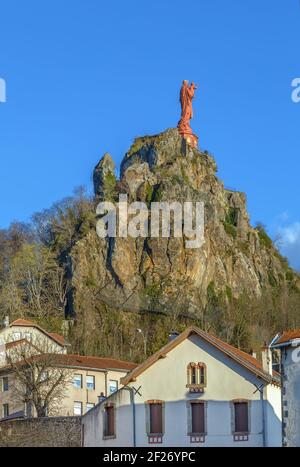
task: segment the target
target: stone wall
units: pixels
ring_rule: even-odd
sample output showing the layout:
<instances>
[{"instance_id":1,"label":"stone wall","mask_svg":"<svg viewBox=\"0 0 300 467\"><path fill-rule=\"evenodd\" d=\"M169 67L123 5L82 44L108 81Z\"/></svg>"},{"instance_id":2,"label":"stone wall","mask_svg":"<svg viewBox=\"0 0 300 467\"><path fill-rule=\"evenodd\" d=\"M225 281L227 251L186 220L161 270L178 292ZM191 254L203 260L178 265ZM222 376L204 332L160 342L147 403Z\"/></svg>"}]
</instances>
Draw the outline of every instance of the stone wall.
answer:
<instances>
[{"instance_id":1,"label":"stone wall","mask_svg":"<svg viewBox=\"0 0 300 467\"><path fill-rule=\"evenodd\" d=\"M0 422L0 447L81 447L81 417L52 417L37 419L37 418L17 420L7 421Z\"/></svg>"}]
</instances>

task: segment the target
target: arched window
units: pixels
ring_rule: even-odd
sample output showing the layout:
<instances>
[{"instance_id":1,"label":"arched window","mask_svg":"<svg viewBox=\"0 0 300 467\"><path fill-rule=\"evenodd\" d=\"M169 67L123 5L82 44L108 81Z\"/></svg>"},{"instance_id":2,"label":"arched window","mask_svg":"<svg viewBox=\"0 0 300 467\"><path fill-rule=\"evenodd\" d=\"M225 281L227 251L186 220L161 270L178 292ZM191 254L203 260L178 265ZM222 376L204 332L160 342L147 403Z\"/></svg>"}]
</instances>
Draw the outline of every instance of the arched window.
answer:
<instances>
[{"instance_id":1,"label":"arched window","mask_svg":"<svg viewBox=\"0 0 300 467\"><path fill-rule=\"evenodd\" d=\"M190 390L190 392L203 392L203 389L206 387L207 383L207 372L205 363L200 362L198 363L190 362L187 368L187 386Z\"/></svg>"}]
</instances>

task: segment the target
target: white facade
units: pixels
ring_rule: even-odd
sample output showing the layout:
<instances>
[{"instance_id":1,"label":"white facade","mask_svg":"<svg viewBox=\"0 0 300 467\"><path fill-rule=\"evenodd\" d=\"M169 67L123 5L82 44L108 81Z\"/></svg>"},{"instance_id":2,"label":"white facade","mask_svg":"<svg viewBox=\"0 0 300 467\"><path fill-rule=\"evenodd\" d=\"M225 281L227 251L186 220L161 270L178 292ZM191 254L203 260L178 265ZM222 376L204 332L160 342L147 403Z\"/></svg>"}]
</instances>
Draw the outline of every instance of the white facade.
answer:
<instances>
[{"instance_id":1,"label":"white facade","mask_svg":"<svg viewBox=\"0 0 300 467\"><path fill-rule=\"evenodd\" d=\"M282 416L283 426L282 430L283 440L283 446L288 447L300 447L300 330L291 333L298 337L289 339L288 336L285 340L285 335L289 336L289 332L284 333L282 339L279 335L273 342L273 348L281 350L281 363L282 385Z\"/></svg>"},{"instance_id":2,"label":"white facade","mask_svg":"<svg viewBox=\"0 0 300 467\"><path fill-rule=\"evenodd\" d=\"M195 333L190 335L157 359L124 388L91 411L83 417L84 446L103 446L107 447L120 446L185 447L208 446L281 446L281 392L278 385L270 383L255 374ZM191 362L200 362L206 365L206 384L202 392L191 392L187 384L187 368ZM163 432L161 437L156 438L149 434L149 404L161 400L163 417ZM204 402L205 433L198 437L191 435L191 402ZM235 435L235 420L234 403L239 401L248 402L248 434L241 437ZM105 436L105 412L108 405L114 406L114 436Z\"/></svg>"}]
</instances>

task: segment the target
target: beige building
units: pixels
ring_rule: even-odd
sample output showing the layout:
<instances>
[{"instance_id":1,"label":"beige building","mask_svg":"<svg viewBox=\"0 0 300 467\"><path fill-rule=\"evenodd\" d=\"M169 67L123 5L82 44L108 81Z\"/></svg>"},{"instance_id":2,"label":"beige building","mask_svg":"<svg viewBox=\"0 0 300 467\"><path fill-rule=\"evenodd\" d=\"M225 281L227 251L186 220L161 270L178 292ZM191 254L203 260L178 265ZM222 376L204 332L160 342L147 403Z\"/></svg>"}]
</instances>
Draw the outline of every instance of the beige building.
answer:
<instances>
[{"instance_id":1,"label":"beige building","mask_svg":"<svg viewBox=\"0 0 300 467\"><path fill-rule=\"evenodd\" d=\"M41 356L38 347L44 339L47 345L47 354L51 348L51 364L59 368L64 368L69 375L64 398L59 404L59 412L51 413L51 407L48 415L72 416L84 414L104 399L108 397L120 388L120 380L130 371L135 368L135 364L115 359L67 354L67 345L64 338L57 334L49 333L34 323L23 320L17 320L0 332L1 345L0 384L0 419L19 416L30 416L34 415L33 409L20 402L15 394L15 375L6 360L8 354L26 346L26 353L33 361Z\"/></svg>"},{"instance_id":2,"label":"beige building","mask_svg":"<svg viewBox=\"0 0 300 467\"><path fill-rule=\"evenodd\" d=\"M133 370L120 381L124 387L83 416L84 446L89 447L163 447L226 446L246 447L281 446L281 398L280 375L273 372L270 351L266 348L262 364L252 356L195 327L191 327L180 335L172 336L169 343Z\"/></svg>"}]
</instances>

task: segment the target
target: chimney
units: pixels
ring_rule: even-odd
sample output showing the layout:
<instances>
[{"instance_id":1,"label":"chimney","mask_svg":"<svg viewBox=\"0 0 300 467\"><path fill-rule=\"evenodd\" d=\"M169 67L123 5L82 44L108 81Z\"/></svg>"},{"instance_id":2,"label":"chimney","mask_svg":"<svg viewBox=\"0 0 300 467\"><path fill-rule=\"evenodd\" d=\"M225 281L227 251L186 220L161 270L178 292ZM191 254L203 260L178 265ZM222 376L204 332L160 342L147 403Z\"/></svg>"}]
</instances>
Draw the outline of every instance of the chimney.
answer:
<instances>
[{"instance_id":1,"label":"chimney","mask_svg":"<svg viewBox=\"0 0 300 467\"><path fill-rule=\"evenodd\" d=\"M169 335L169 342L172 341L177 337L178 337L180 333L176 331L171 331Z\"/></svg>"},{"instance_id":2,"label":"chimney","mask_svg":"<svg viewBox=\"0 0 300 467\"><path fill-rule=\"evenodd\" d=\"M9 316L5 316L4 323L5 328L8 328L10 324Z\"/></svg>"},{"instance_id":3,"label":"chimney","mask_svg":"<svg viewBox=\"0 0 300 467\"><path fill-rule=\"evenodd\" d=\"M262 366L264 371L269 374L272 375L273 371L272 358L272 353L270 348L265 344L265 345L262 349L261 355L262 357Z\"/></svg>"}]
</instances>

